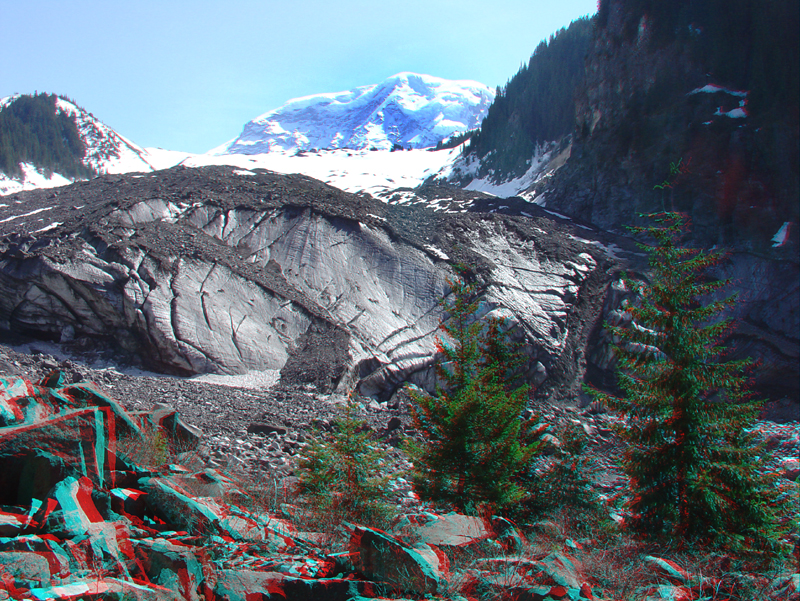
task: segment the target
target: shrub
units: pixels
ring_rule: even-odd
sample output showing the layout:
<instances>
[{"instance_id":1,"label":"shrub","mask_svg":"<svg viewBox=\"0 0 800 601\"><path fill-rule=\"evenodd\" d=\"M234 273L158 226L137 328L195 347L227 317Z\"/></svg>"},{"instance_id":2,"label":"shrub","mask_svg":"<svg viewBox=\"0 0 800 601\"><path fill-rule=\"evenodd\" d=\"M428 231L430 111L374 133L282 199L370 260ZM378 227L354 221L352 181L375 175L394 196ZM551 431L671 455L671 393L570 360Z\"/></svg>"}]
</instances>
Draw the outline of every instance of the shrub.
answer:
<instances>
[{"instance_id":1,"label":"shrub","mask_svg":"<svg viewBox=\"0 0 800 601\"><path fill-rule=\"evenodd\" d=\"M299 492L310 499L316 519L323 518L334 527L344 521L349 521L383 527L391 520L393 510L389 504L387 487L390 476L380 476L386 454L369 444L369 431L363 431L364 422L357 420L355 416L356 406L352 396L348 401L344 416L336 421L331 440L316 440L308 447L298 463L299 470Z\"/></svg>"},{"instance_id":2,"label":"shrub","mask_svg":"<svg viewBox=\"0 0 800 601\"><path fill-rule=\"evenodd\" d=\"M593 466L585 451L587 440L586 435L580 426L570 422L556 434L561 444L555 450L555 461L541 474L528 480L533 493L532 503L539 512L548 512L563 511L570 529L587 533L593 530L593 526L601 526L609 520L604 504L593 490L591 481L588 475Z\"/></svg>"},{"instance_id":3,"label":"shrub","mask_svg":"<svg viewBox=\"0 0 800 601\"><path fill-rule=\"evenodd\" d=\"M169 440L161 428L144 422L139 433L133 433L125 436L121 436L117 443L118 450L122 457L135 464L142 467L156 468L169 463L176 453L170 448Z\"/></svg>"}]
</instances>

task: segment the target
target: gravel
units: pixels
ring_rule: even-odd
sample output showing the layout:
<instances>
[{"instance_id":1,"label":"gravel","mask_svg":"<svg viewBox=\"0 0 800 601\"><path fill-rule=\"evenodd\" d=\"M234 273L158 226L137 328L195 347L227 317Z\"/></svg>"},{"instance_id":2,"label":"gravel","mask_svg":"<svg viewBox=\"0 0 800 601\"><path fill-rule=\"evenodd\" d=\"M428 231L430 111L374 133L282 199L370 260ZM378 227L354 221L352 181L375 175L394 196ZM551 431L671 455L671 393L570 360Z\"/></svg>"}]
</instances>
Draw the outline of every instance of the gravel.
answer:
<instances>
[{"instance_id":1,"label":"gravel","mask_svg":"<svg viewBox=\"0 0 800 601\"><path fill-rule=\"evenodd\" d=\"M204 434L198 456L204 465L246 475L253 481L279 480L296 475L296 461L309 442L327 433L347 402L347 397L337 394L322 394L311 385L292 387L275 384L268 374L257 374L250 378L211 378L241 385L226 385L195 379L163 376L115 365L108 358L87 356L77 357L66 354L60 345L16 339L0 345L0 374L21 376L36 382L54 369L62 369L70 382L93 380L130 411L148 411L158 402L175 406L185 422L201 428ZM579 425L587 435L588 444L586 450L596 490L606 498L623 497L628 483L620 465L624 445L613 432L614 425L621 422L618 416L593 410L553 406L538 402L527 410L525 418L535 415L555 433L569 423ZM376 445L388 454L387 472L396 474L391 483L394 502L406 507L420 504L404 472L411 466L398 446L404 437L420 437L411 427L410 400L402 390L387 402L379 403L366 399L357 399L358 418L367 423ZM760 439L766 443L769 470L780 474L797 488L800 471L800 421L781 423L759 420L755 428ZM538 459L534 467L541 472L553 459L553 454L545 454Z\"/></svg>"}]
</instances>

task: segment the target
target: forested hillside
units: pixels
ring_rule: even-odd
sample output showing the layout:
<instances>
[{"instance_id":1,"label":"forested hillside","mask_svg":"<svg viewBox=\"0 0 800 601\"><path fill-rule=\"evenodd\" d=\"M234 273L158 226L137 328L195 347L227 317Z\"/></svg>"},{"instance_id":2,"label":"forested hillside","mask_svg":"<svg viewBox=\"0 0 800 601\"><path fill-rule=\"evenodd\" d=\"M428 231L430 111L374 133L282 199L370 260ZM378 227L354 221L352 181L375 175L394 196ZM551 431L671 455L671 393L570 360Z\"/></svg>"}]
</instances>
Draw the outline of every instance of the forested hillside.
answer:
<instances>
[{"instance_id":1,"label":"forested hillside","mask_svg":"<svg viewBox=\"0 0 800 601\"><path fill-rule=\"evenodd\" d=\"M614 30L617 43L637 43L651 53L675 43L689 50L693 60L703 66L708 77L727 87L749 91L748 111L761 115L790 108L797 118L800 59L798 48L798 3L793 0L716 0L664 2L659 0L627 0L623 2L601 0L597 17L598 30ZM663 83L650 91L651 96L665 100L666 87ZM664 73L654 74L662 81Z\"/></svg>"},{"instance_id":2,"label":"forested hillside","mask_svg":"<svg viewBox=\"0 0 800 601\"><path fill-rule=\"evenodd\" d=\"M773 246L772 238L784 223L798 221L798 141L799 85L798 2L794 0L705 0L701 2L662 2L655 0L603 0L600 4L592 43L587 55L585 78L576 95L576 122L570 161L555 174L547 206L607 228L621 228L642 213L674 209L692 214L695 234L703 244L739 245L765 251ZM680 186L653 188L668 176L670 163L681 161L685 172Z\"/></svg>"},{"instance_id":3,"label":"forested hillside","mask_svg":"<svg viewBox=\"0 0 800 601\"><path fill-rule=\"evenodd\" d=\"M13 99L0 110L0 171L11 177L22 176L21 163L32 163L38 168L57 173L72 178L93 176L93 170L82 162L86 152L86 148L78 130L75 117L66 114L56 108L57 95L40 93L35 95L22 95Z\"/></svg>"},{"instance_id":4,"label":"forested hillside","mask_svg":"<svg viewBox=\"0 0 800 601\"><path fill-rule=\"evenodd\" d=\"M474 134L465 153L482 158L482 169L492 169L501 178L520 175L525 172L537 144L555 140L572 132L575 122L574 93L584 76L584 61L592 36L592 22L588 17L573 22L538 45L529 61L502 89L498 88L496 96L479 131Z\"/></svg>"}]
</instances>

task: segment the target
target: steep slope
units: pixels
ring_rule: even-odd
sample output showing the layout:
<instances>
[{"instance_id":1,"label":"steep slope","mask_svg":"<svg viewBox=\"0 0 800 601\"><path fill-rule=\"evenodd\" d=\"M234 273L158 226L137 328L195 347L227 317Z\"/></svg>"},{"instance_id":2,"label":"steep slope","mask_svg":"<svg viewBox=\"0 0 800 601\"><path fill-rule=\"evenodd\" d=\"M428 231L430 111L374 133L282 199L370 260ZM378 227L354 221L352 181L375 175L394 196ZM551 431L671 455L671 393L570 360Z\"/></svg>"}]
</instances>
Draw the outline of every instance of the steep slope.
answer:
<instances>
[{"instance_id":1,"label":"steep slope","mask_svg":"<svg viewBox=\"0 0 800 601\"><path fill-rule=\"evenodd\" d=\"M124 173L140 171L145 172L153 170L153 166L150 162L146 151L101 122L92 115L72 102L60 97L57 102L57 108L66 114L75 116L81 137L85 141L87 148L85 163L99 173Z\"/></svg>"},{"instance_id":2,"label":"steep slope","mask_svg":"<svg viewBox=\"0 0 800 601\"><path fill-rule=\"evenodd\" d=\"M461 184L468 184L471 178L486 179L496 184L519 178L533 167L558 140L571 133L574 126L575 94L584 77L584 60L592 38L593 25L591 19L583 18L571 23L568 28L563 28L538 45L529 61L497 94L479 130L471 138L464 153L468 163L474 164L473 170L463 169L463 174L454 173Z\"/></svg>"},{"instance_id":3,"label":"steep slope","mask_svg":"<svg viewBox=\"0 0 800 601\"><path fill-rule=\"evenodd\" d=\"M704 243L743 247L770 254L775 234L785 222L797 223L800 178L798 80L798 3L778 1L756 4L746 0L712 1L687 5L637 0L603 0L596 18L596 31L586 65L586 78L576 98L576 121L570 160L554 179L548 198L548 206L607 228L618 228L633 221L637 214L672 208L692 213L696 239ZM653 188L670 178L670 164L681 162L681 185Z\"/></svg>"},{"instance_id":4,"label":"steep slope","mask_svg":"<svg viewBox=\"0 0 800 601\"><path fill-rule=\"evenodd\" d=\"M392 76L379 84L361 87L345 92L322 94L291 100L278 109L266 113L247 123L239 137L210 153L260 154L266 152L340 148L359 149L428 148L453 135L478 128L494 96L493 91L482 84L472 81L453 81L405 72Z\"/></svg>"},{"instance_id":5,"label":"steep slope","mask_svg":"<svg viewBox=\"0 0 800 601\"><path fill-rule=\"evenodd\" d=\"M715 277L731 278L739 301L730 316L738 323L730 342L737 344L734 356L759 358L756 385L769 381L768 394L800 399L797 370L800 351L800 296L798 270L798 222L800 186L800 137L798 95L798 3L778 1L755 3L744 0L668 3L646 0L602 0L597 18L595 35L586 63L586 79L576 98L576 120L569 161L548 181L542 182L536 192L547 208L609 230L624 232L624 226L644 222L640 215L669 209L689 213L693 228L689 244L708 248L721 246L731 250L726 260L716 268Z\"/></svg>"},{"instance_id":6,"label":"steep slope","mask_svg":"<svg viewBox=\"0 0 800 601\"><path fill-rule=\"evenodd\" d=\"M181 374L278 370L284 383L310 382L324 390L348 390L356 383L363 394L385 398L404 380L430 386L441 299L456 262L474 266L485 313L505 319L529 354L528 377L555 398L575 399L582 374L586 341L600 311L610 259L601 247L577 240L581 230L535 215L528 217L475 212L454 214L401 205L390 206L363 195L351 195L303 176L217 167L178 168L150 174L100 177L52 192L38 191L16 194L0 212L0 329L92 348L111 348L158 370Z\"/></svg>"},{"instance_id":7,"label":"steep slope","mask_svg":"<svg viewBox=\"0 0 800 601\"><path fill-rule=\"evenodd\" d=\"M74 123L78 138L72 144L81 147L76 154L82 168L73 168L62 172L58 170L59 165L43 164L35 159L22 161L18 169L8 173L0 173L0 195L28 189L61 186L70 181L101 173L149 172L155 170L148 152L122 136L98 120L90 113L64 97L52 97L55 116L63 116ZM17 95L0 99L0 111L13 109L15 101L32 99L30 96ZM30 128L34 116L28 111L23 111L17 121L24 127ZM19 150L14 151L14 140L8 140L10 155L19 156ZM37 138L36 146L45 146L56 142ZM35 128L32 135L37 136Z\"/></svg>"}]
</instances>

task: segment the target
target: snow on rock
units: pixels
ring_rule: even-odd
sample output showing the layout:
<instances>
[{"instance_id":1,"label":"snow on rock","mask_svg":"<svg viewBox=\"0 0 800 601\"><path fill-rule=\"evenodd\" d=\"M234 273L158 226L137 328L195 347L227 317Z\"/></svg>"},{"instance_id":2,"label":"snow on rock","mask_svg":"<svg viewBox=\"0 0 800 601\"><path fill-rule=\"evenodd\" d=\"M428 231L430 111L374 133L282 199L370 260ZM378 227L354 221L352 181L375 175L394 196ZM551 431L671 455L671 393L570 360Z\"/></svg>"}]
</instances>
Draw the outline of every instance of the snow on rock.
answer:
<instances>
[{"instance_id":1,"label":"snow on rock","mask_svg":"<svg viewBox=\"0 0 800 601\"><path fill-rule=\"evenodd\" d=\"M125 138L106 125L101 122L85 110L62 98L58 98L56 103L57 109L66 114L75 117L79 132L87 147L85 163L100 173L123 173L139 171L153 171L153 166L148 162L146 151Z\"/></svg>"},{"instance_id":2,"label":"snow on rock","mask_svg":"<svg viewBox=\"0 0 800 601\"><path fill-rule=\"evenodd\" d=\"M90 113L60 96L56 101L56 110L75 118L79 133L86 146L86 155L83 162L100 174L117 174L135 172L149 172L174 166L188 157L189 153L156 149L143 149L101 122ZM58 187L70 184L74 181L57 173L48 174L30 163L22 163L23 176L15 180L0 172L0 195L6 195L27 190ZM1 109L20 95L14 95L0 99Z\"/></svg>"},{"instance_id":3,"label":"snow on rock","mask_svg":"<svg viewBox=\"0 0 800 601\"><path fill-rule=\"evenodd\" d=\"M33 164L27 163L21 163L23 175L20 179L11 178L4 173L0 172L0 195L8 195L27 190L43 188L50 188L64 186L73 182L67 178L55 173L45 174L44 170L38 170Z\"/></svg>"},{"instance_id":4,"label":"snow on rock","mask_svg":"<svg viewBox=\"0 0 800 601\"><path fill-rule=\"evenodd\" d=\"M396 144L408 149L428 148L453 135L479 127L494 98L494 93L488 86L468 80L453 81L430 76L404 72L393 76L378 84L360 87L344 92L318 94L291 100L279 108L264 114L247 123L239 137L231 142L212 150L209 154L259 154L267 152L338 148L363 149L392 149Z\"/></svg>"},{"instance_id":5,"label":"snow on rock","mask_svg":"<svg viewBox=\"0 0 800 601\"><path fill-rule=\"evenodd\" d=\"M791 222L785 222L778 231L772 238L773 247L779 247L785 245L789 238L789 235Z\"/></svg>"},{"instance_id":6,"label":"snow on rock","mask_svg":"<svg viewBox=\"0 0 800 601\"><path fill-rule=\"evenodd\" d=\"M714 113L715 116L725 116L736 119L741 118L745 118L748 116L747 105L749 91L732 90L715 84L708 84L702 87L697 88L688 93L687 96L703 93L704 94L712 94L721 93L738 99L738 107L730 109L719 106Z\"/></svg>"},{"instance_id":7,"label":"snow on rock","mask_svg":"<svg viewBox=\"0 0 800 601\"><path fill-rule=\"evenodd\" d=\"M153 147L145 148L147 162L156 170L160 170L170 168L195 155L189 152L169 150Z\"/></svg>"}]
</instances>

